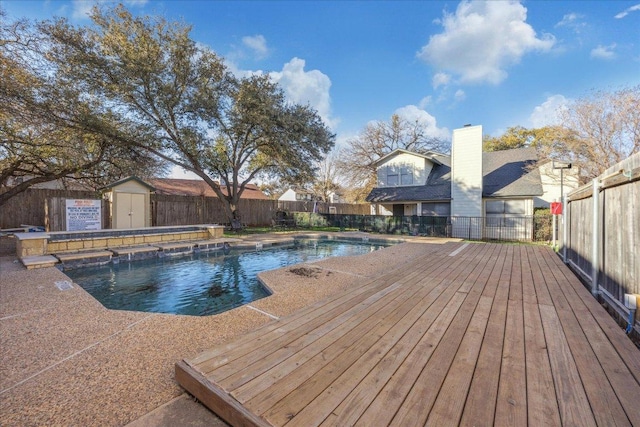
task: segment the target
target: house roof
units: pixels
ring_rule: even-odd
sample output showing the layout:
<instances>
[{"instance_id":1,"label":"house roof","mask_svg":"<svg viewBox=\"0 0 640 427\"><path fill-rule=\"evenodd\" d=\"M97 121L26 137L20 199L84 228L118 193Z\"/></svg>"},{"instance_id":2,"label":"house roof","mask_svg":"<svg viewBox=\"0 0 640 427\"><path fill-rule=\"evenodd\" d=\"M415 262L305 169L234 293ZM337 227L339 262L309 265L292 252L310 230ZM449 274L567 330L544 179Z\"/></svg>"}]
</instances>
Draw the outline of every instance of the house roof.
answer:
<instances>
[{"instance_id":1,"label":"house roof","mask_svg":"<svg viewBox=\"0 0 640 427\"><path fill-rule=\"evenodd\" d=\"M179 179L167 178L154 178L147 181L155 187L156 194L167 195L199 196L210 197L218 197L213 190L204 180ZM254 184L247 184L244 191L241 196L241 199L255 199L268 200L269 198ZM224 194L228 194L226 186L221 186L221 189Z\"/></svg>"},{"instance_id":2,"label":"house roof","mask_svg":"<svg viewBox=\"0 0 640 427\"><path fill-rule=\"evenodd\" d=\"M540 196L543 192L539 169L530 167L537 161L537 154L534 148L527 147L515 149L483 153L483 197Z\"/></svg>"},{"instance_id":3,"label":"house roof","mask_svg":"<svg viewBox=\"0 0 640 427\"><path fill-rule=\"evenodd\" d=\"M530 165L536 162L537 156L534 148L521 148L516 149L483 153L483 197L525 197L542 195L543 191L538 168L530 169ZM437 155L439 163L434 165L425 185L415 186L382 187L373 189L367 197L366 201L375 203L386 202L417 201L443 201L451 199L451 176L450 157L442 155Z\"/></svg>"},{"instance_id":4,"label":"house roof","mask_svg":"<svg viewBox=\"0 0 640 427\"><path fill-rule=\"evenodd\" d=\"M400 153L409 154L417 157L421 157L429 160L437 164L441 162L440 158L448 156L443 154L431 151L428 151L424 153L419 153L410 151L403 149L396 149L391 152L380 158L373 163L373 165L377 165L383 163L392 157Z\"/></svg>"},{"instance_id":5,"label":"house roof","mask_svg":"<svg viewBox=\"0 0 640 427\"><path fill-rule=\"evenodd\" d=\"M435 164L427 180L426 185L414 186L380 187L372 190L366 199L369 202L413 201L414 200L424 201L451 200L451 170L450 166L443 164Z\"/></svg>"}]
</instances>

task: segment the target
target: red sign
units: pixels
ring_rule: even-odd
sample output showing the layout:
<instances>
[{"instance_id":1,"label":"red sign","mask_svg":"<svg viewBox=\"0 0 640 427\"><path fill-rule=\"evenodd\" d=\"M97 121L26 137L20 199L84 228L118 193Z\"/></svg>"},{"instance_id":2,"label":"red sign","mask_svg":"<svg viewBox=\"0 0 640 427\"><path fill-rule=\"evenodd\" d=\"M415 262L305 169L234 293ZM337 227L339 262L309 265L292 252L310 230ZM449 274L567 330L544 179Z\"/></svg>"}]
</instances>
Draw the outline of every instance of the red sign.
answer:
<instances>
[{"instance_id":1,"label":"red sign","mask_svg":"<svg viewBox=\"0 0 640 427\"><path fill-rule=\"evenodd\" d=\"M562 203L560 202L551 202L551 208L550 206L551 212L551 214L556 215L562 215Z\"/></svg>"}]
</instances>

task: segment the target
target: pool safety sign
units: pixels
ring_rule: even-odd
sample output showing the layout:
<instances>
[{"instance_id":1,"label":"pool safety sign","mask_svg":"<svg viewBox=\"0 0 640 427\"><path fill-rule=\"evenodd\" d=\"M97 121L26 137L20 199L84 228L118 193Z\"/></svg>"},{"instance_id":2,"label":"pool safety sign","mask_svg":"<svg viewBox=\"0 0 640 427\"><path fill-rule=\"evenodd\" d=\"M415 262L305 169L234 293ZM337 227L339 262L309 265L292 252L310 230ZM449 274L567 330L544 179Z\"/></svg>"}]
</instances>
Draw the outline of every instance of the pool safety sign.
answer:
<instances>
[{"instance_id":1,"label":"pool safety sign","mask_svg":"<svg viewBox=\"0 0 640 427\"><path fill-rule=\"evenodd\" d=\"M102 229L101 200L75 199L66 199L66 231L101 230Z\"/></svg>"}]
</instances>

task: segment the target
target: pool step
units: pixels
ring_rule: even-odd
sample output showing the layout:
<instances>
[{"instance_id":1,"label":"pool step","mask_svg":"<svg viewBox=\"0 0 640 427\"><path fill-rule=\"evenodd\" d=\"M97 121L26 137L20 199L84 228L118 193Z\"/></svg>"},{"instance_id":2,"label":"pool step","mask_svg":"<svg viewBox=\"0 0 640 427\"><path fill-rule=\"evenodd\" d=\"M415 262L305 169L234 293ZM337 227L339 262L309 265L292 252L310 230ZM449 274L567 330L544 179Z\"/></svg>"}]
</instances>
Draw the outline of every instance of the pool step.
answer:
<instances>
[{"instance_id":1,"label":"pool step","mask_svg":"<svg viewBox=\"0 0 640 427\"><path fill-rule=\"evenodd\" d=\"M242 239L232 238L225 238L223 239L213 239L195 242L196 247L195 250L197 252L203 252L216 250L223 249L233 243L235 248L235 243L242 242Z\"/></svg>"},{"instance_id":2,"label":"pool step","mask_svg":"<svg viewBox=\"0 0 640 427\"><path fill-rule=\"evenodd\" d=\"M63 253L55 254L55 256L63 265L64 269L71 269L81 267L101 265L107 264L111 262L113 254L111 251L105 250L98 251L69 253Z\"/></svg>"},{"instance_id":3,"label":"pool step","mask_svg":"<svg viewBox=\"0 0 640 427\"><path fill-rule=\"evenodd\" d=\"M59 261L57 258L51 255L41 255L39 256L28 256L21 258L21 261L27 269L33 269L51 267L55 266Z\"/></svg>"},{"instance_id":4,"label":"pool step","mask_svg":"<svg viewBox=\"0 0 640 427\"><path fill-rule=\"evenodd\" d=\"M195 244L194 242L178 242L180 243L175 243L157 244L158 250L157 257L177 256L193 253Z\"/></svg>"},{"instance_id":5,"label":"pool step","mask_svg":"<svg viewBox=\"0 0 640 427\"><path fill-rule=\"evenodd\" d=\"M109 250L114 253L112 260L114 263L121 262L126 262L142 260L157 257L160 249L159 246L141 246L139 247L132 247L114 248Z\"/></svg>"},{"instance_id":6,"label":"pool step","mask_svg":"<svg viewBox=\"0 0 640 427\"><path fill-rule=\"evenodd\" d=\"M245 241L235 238L221 238L209 240L168 243L158 243L153 245L111 248L107 250L64 252L43 256L29 256L21 258L22 263L29 269L50 267L62 262L63 269L72 269L80 267L102 265L110 263L126 262L161 257L186 255L196 252L219 250L230 244L235 247ZM256 247L254 242L247 244L245 242L245 247Z\"/></svg>"}]
</instances>

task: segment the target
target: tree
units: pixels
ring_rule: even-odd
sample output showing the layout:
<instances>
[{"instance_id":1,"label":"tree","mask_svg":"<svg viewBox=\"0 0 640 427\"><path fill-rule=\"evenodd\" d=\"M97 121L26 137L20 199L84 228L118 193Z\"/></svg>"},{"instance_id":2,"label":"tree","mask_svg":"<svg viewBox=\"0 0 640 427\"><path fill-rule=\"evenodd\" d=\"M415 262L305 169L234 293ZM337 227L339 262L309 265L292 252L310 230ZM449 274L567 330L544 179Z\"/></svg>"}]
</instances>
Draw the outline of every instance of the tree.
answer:
<instances>
[{"instance_id":1,"label":"tree","mask_svg":"<svg viewBox=\"0 0 640 427\"><path fill-rule=\"evenodd\" d=\"M615 164L640 151L640 86L624 88L614 92L596 91L570 104L566 110L562 112L562 127L570 137L569 146L572 161L580 166L582 178L589 180L596 177Z\"/></svg>"},{"instance_id":2,"label":"tree","mask_svg":"<svg viewBox=\"0 0 640 427\"><path fill-rule=\"evenodd\" d=\"M8 23L3 19L0 25L0 185L3 189L0 195L0 205L19 193L36 184L63 178L77 179L98 186L131 173L135 170L142 174L151 169L155 170L158 165L141 156L139 151L118 145L96 129L116 126L109 114L95 114L90 102L71 86L67 87L61 84L57 67L47 59L45 48L48 40L25 21Z\"/></svg>"},{"instance_id":3,"label":"tree","mask_svg":"<svg viewBox=\"0 0 640 427\"><path fill-rule=\"evenodd\" d=\"M154 156L193 172L204 180L223 202L229 221L233 224L239 219L238 202L247 184L257 177L278 176L288 181L307 180L314 174L314 164L334 145L334 136L311 107L287 103L281 89L266 76L236 77L227 70L222 59L209 49L190 39L190 27L183 24L150 17L134 17L121 5L112 9L94 8L91 16L96 26L89 28L74 28L62 19L46 25L45 31L55 40L53 54L59 64L69 64L66 70L69 79L82 87L86 94L117 115L119 121L128 123L127 130L110 136L117 137L121 143L143 149ZM228 193L222 193L218 179L228 188Z\"/></svg>"},{"instance_id":4,"label":"tree","mask_svg":"<svg viewBox=\"0 0 640 427\"><path fill-rule=\"evenodd\" d=\"M447 143L437 138L429 136L426 125L418 121L409 121L394 113L388 122L381 121L369 123L358 136L347 141L347 147L341 150L338 163L340 171L347 179L354 201L362 201L375 185L376 179L376 169L373 163L380 158L396 149L402 149L422 153L447 150Z\"/></svg>"},{"instance_id":5,"label":"tree","mask_svg":"<svg viewBox=\"0 0 640 427\"><path fill-rule=\"evenodd\" d=\"M586 97L578 99L567 106L560 114L562 124L535 129L529 129L519 126L510 128L502 135L498 137L485 136L483 143L485 151L493 151L524 147L536 147L539 162L558 160L572 163L574 168L578 169L580 178L583 183L596 177L615 164L640 151L640 86L612 92L597 91Z\"/></svg>"},{"instance_id":6,"label":"tree","mask_svg":"<svg viewBox=\"0 0 640 427\"><path fill-rule=\"evenodd\" d=\"M339 182L340 179L338 171L337 158L335 153L329 153L319 164L318 171L311 187L311 190L318 199L325 202L328 202L332 193L337 193L341 191L342 187Z\"/></svg>"},{"instance_id":7,"label":"tree","mask_svg":"<svg viewBox=\"0 0 640 427\"><path fill-rule=\"evenodd\" d=\"M576 144L571 133L561 126L548 126L540 128L530 129L518 126L508 128L504 134L495 138L486 134L483 138L483 151L496 151L521 148L526 147L532 147L536 149L539 162L543 162L553 160L568 160L571 156L570 147Z\"/></svg>"}]
</instances>

